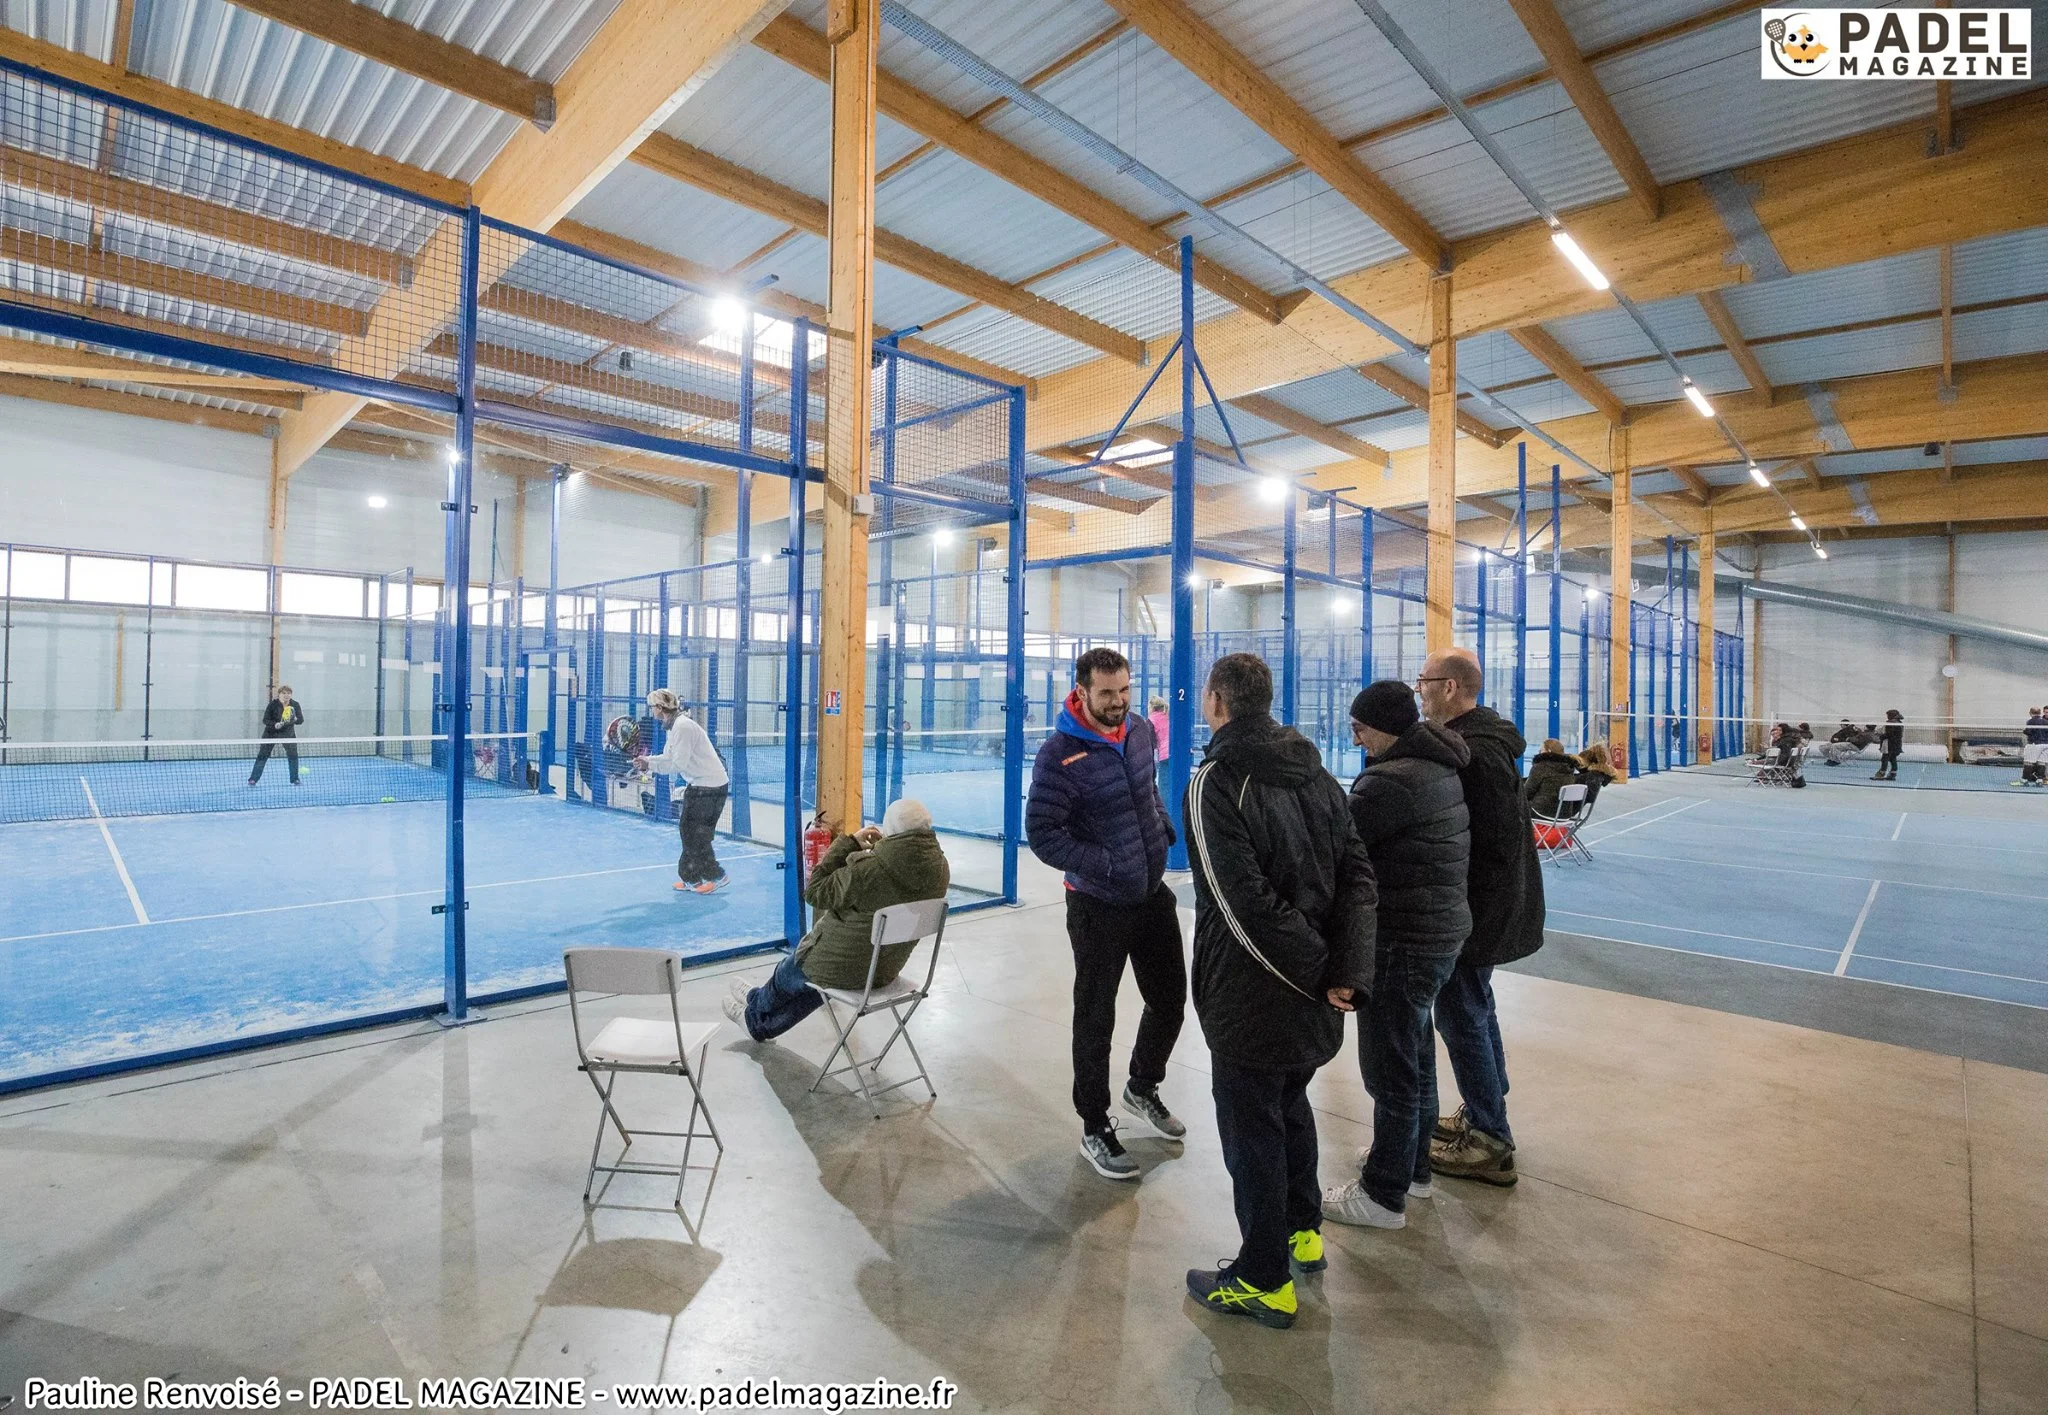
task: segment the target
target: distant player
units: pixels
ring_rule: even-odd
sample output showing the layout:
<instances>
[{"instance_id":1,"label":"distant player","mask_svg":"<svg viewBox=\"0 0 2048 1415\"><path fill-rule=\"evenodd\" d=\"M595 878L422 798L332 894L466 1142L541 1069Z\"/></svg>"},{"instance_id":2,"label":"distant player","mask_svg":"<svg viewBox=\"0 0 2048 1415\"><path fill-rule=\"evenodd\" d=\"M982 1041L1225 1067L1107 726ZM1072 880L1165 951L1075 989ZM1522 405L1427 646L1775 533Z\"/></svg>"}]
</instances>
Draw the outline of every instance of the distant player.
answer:
<instances>
[{"instance_id":1,"label":"distant player","mask_svg":"<svg viewBox=\"0 0 2048 1415\"><path fill-rule=\"evenodd\" d=\"M304 708L294 700L292 687L281 684L263 713L262 742L248 784L252 787L257 785L274 748L281 743L287 756L290 785L300 785L299 760L295 740L297 728L304 723Z\"/></svg>"},{"instance_id":2,"label":"distant player","mask_svg":"<svg viewBox=\"0 0 2048 1415\"><path fill-rule=\"evenodd\" d=\"M2048 707L2029 708L2029 715L2023 728L2022 775L2018 783L2038 788L2048 786Z\"/></svg>"},{"instance_id":3,"label":"distant player","mask_svg":"<svg viewBox=\"0 0 2048 1415\"><path fill-rule=\"evenodd\" d=\"M712 840L729 795L729 777L722 759L700 724L682 713L679 699L672 690L661 688L647 694L649 712L669 731L666 749L658 756L637 755L634 759L636 769L680 777L686 784L678 814L682 845L675 890L709 894L727 885L729 878L715 856Z\"/></svg>"}]
</instances>

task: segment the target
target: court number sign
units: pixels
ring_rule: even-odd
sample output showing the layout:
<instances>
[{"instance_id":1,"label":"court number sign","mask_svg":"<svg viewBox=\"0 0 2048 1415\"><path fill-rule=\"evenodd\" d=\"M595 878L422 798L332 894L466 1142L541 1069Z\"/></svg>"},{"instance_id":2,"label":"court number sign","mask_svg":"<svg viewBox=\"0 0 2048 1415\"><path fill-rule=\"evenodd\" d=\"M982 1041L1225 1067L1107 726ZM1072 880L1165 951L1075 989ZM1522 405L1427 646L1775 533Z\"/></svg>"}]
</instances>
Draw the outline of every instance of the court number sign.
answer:
<instances>
[{"instance_id":1,"label":"court number sign","mask_svg":"<svg viewBox=\"0 0 2048 1415\"><path fill-rule=\"evenodd\" d=\"M2028 8L1884 9L1800 9L1766 8L1761 11L1761 77L1766 80L2025 80L2034 77L2031 52L2032 11Z\"/></svg>"}]
</instances>

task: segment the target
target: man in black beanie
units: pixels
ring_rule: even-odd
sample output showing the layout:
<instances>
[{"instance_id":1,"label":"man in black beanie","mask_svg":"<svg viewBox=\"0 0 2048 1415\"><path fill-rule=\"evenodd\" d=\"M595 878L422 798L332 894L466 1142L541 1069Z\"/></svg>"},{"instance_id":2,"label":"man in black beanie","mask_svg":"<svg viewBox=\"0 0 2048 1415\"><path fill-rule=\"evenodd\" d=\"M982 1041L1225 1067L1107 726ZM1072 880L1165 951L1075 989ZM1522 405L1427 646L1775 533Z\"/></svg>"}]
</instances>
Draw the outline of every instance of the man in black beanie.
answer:
<instances>
[{"instance_id":1,"label":"man in black beanie","mask_svg":"<svg viewBox=\"0 0 2048 1415\"><path fill-rule=\"evenodd\" d=\"M1405 1227L1406 1200L1432 1194L1429 1142L1438 1115L1432 1009L1472 926L1466 892L1471 830L1459 773L1470 761L1470 749L1456 731L1422 719L1410 685L1383 679L1360 691L1351 707L1352 740L1368 752L1368 764L1351 786L1349 802L1355 827L1366 848L1378 886L1375 974L1370 1000L1360 1011L1359 1060L1363 1084L1375 1103L1373 1141L1356 1179L1324 1193L1323 1217L1341 1223L1391 1229Z\"/></svg>"}]
</instances>

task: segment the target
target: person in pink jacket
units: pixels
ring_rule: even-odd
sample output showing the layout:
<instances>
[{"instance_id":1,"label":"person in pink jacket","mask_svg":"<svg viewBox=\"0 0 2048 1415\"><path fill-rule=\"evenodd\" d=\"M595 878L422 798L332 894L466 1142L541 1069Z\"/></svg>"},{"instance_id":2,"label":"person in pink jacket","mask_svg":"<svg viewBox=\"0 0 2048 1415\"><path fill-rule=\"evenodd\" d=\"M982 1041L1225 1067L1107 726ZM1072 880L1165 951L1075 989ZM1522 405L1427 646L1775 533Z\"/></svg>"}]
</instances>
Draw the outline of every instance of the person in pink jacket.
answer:
<instances>
[{"instance_id":1,"label":"person in pink jacket","mask_svg":"<svg viewBox=\"0 0 2048 1415\"><path fill-rule=\"evenodd\" d=\"M1168 738L1169 722L1167 701L1163 696L1154 695L1149 698L1147 719L1152 729L1156 745L1155 755L1157 783L1163 799L1167 786L1166 762L1168 757Z\"/></svg>"}]
</instances>

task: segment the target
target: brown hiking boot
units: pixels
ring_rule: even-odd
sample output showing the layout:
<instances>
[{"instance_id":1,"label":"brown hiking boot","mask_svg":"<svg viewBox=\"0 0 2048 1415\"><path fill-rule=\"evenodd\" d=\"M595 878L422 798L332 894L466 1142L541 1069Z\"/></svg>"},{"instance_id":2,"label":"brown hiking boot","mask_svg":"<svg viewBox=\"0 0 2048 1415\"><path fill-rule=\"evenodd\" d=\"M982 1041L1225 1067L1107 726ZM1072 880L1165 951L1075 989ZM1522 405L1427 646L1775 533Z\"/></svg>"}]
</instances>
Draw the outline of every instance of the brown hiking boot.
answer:
<instances>
[{"instance_id":1,"label":"brown hiking boot","mask_svg":"<svg viewBox=\"0 0 2048 1415\"><path fill-rule=\"evenodd\" d=\"M1471 1179L1501 1187L1513 1186L1517 1181L1512 1146L1484 1132L1468 1128L1459 1140L1450 1144L1432 1144L1429 1162L1434 1173L1447 1177Z\"/></svg>"},{"instance_id":2,"label":"brown hiking boot","mask_svg":"<svg viewBox=\"0 0 2048 1415\"><path fill-rule=\"evenodd\" d=\"M1451 1145L1457 1143L1470 1129L1469 1115L1465 1106L1461 1104L1456 1112L1450 1116L1438 1118L1433 1128L1431 1139L1433 1145Z\"/></svg>"}]
</instances>

